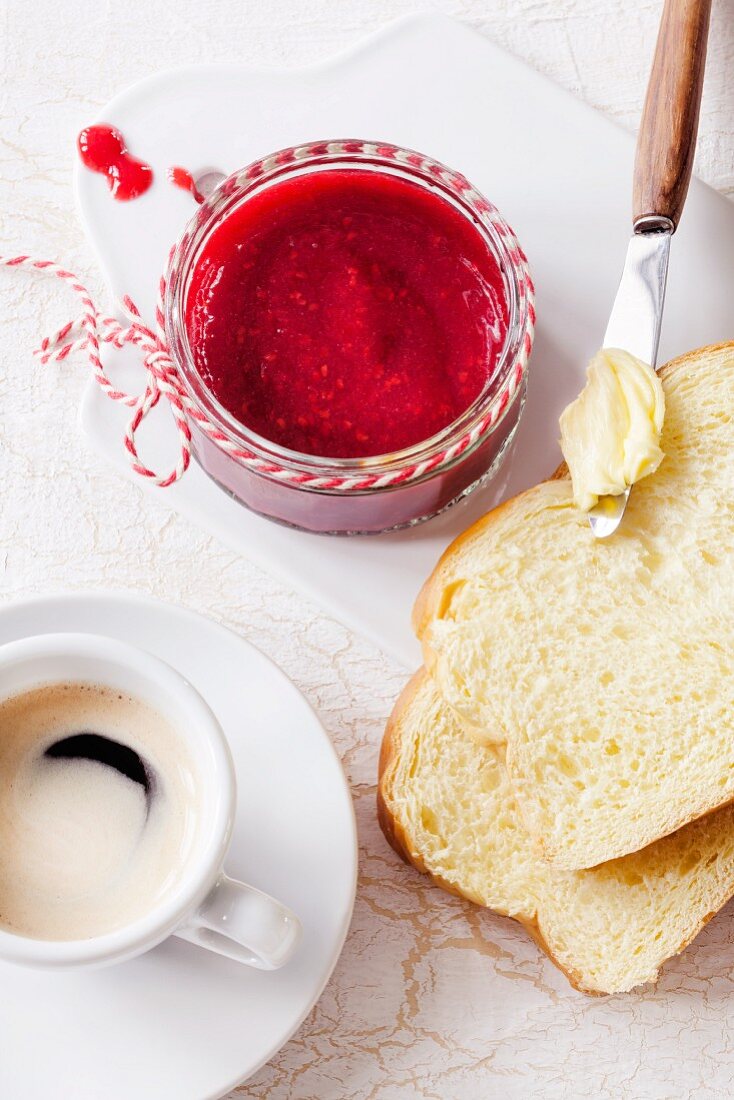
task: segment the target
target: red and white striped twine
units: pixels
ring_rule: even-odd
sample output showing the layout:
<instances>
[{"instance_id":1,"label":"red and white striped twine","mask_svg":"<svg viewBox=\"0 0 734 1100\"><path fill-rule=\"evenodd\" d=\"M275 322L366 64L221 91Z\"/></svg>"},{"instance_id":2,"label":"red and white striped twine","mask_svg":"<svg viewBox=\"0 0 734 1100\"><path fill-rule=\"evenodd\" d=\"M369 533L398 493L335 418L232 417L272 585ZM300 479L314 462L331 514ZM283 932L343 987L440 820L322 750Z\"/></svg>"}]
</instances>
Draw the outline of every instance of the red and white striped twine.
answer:
<instances>
[{"instance_id":1,"label":"red and white striped twine","mask_svg":"<svg viewBox=\"0 0 734 1100\"><path fill-rule=\"evenodd\" d=\"M74 352L85 351L96 381L108 397L132 409L132 416L126 429L124 444L135 472L162 488L180 479L188 467L191 457L191 433L187 418L181 380L161 334L157 336L139 320L139 312L129 297L124 299L124 306L135 319L130 325L124 326L113 317L101 316L88 291L76 275L53 262L22 255L8 257L0 255L0 266L31 269L63 280L78 296L83 311L76 320L67 323L51 336L44 339L34 353L44 365L52 361L64 361ZM180 454L175 468L165 475L160 475L146 466L138 456L134 434L148 413L158 402L162 395L167 397L179 432ZM146 375L146 385L142 393L134 394L121 390L108 378L100 357L102 344L110 344L120 349L129 343L141 349Z\"/></svg>"},{"instance_id":2,"label":"red and white striped twine","mask_svg":"<svg viewBox=\"0 0 734 1100\"><path fill-rule=\"evenodd\" d=\"M390 146L373 146L353 141L294 147L257 162L224 183L220 191L237 187L244 181L258 178L271 169L323 152L375 149L376 155L406 162L440 177L471 200L474 207L494 224L518 273L519 290L524 301L525 325L514 367L485 415L455 442L420 462L382 473L330 476L284 467L229 438L190 397L165 339L164 309L166 276L160 277L155 332L142 323L138 309L128 296L122 302L134 320L128 325L100 314L85 286L74 274L53 262L22 255L0 257L0 266L29 269L62 279L79 297L82 314L45 339L34 352L43 364L65 361L72 353L85 352L97 382L108 397L132 409L123 441L134 472L162 488L178 482L190 465L192 449L192 422L221 449L251 470L266 477L322 491L360 491L385 488L420 479L436 468L452 462L480 439L501 419L523 381L533 342L535 322L534 289L525 257L512 231L493 206L461 176L420 155ZM162 476L146 466L138 455L135 434L150 410L156 406L162 396L168 401L178 432L180 452L174 469ZM107 376L100 357L102 343L122 348L130 343L140 350L145 371L145 389L137 395L117 388ZM185 246L186 234L170 256Z\"/></svg>"}]
</instances>

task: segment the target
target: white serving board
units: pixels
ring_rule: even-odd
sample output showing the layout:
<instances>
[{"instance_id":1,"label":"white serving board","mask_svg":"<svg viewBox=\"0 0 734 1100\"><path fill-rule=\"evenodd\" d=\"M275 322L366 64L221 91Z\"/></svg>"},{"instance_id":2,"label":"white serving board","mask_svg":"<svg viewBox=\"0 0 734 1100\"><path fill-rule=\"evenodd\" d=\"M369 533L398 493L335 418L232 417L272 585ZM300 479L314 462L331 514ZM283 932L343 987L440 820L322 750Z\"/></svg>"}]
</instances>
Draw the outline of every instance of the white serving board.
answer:
<instances>
[{"instance_id":1,"label":"white serving board","mask_svg":"<svg viewBox=\"0 0 734 1100\"><path fill-rule=\"evenodd\" d=\"M537 286L538 324L526 411L511 455L494 483L435 520L409 531L380 536L339 539L294 532L254 515L225 495L195 466L176 487L155 491L162 505L176 509L317 602L410 667L420 662L419 650L410 630L410 609L419 588L448 542L486 509L549 474L559 462L557 415L582 386L586 362L600 343L620 275L629 233L634 137L466 27L444 17L421 15L396 22L352 51L320 66L292 72L257 72L236 66L206 66L164 73L137 84L110 103L99 117L120 127L132 151L152 164L157 182L143 198L127 204L113 202L102 179L78 167L76 181L82 217L116 299L128 293L149 319L167 251L193 212L193 199L165 183L166 168L179 163L196 173L209 166L229 172L272 150L311 139L353 137L384 140L421 150L462 171L496 203L514 227L530 259ZM680 230L673 242L660 360L731 336L734 277L734 205L694 179ZM127 412L104 397L91 381L83 401L82 422L96 450L129 472L121 443ZM163 412L143 436L143 458L166 469L172 464L176 445ZM135 379L135 369L125 362L111 366L121 381Z\"/></svg>"}]
</instances>

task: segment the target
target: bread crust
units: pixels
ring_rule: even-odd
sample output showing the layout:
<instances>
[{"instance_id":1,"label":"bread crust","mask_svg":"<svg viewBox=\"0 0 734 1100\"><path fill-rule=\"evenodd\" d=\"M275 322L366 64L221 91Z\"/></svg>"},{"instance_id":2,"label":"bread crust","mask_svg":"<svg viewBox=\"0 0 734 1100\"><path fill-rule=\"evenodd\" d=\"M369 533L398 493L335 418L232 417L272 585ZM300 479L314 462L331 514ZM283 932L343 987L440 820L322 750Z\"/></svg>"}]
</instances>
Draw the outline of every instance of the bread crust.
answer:
<instances>
[{"instance_id":1,"label":"bread crust","mask_svg":"<svg viewBox=\"0 0 734 1100\"><path fill-rule=\"evenodd\" d=\"M410 854L410 848L404 831L389 809L385 800L384 789L389 771L398 754L396 743L398 735L398 716L406 710L415 696L422 681L420 669L411 678L404 687L395 703L384 732L380 750L378 765L377 802L377 814L378 822L386 839L395 852L408 864L415 866L424 873L428 873L425 865L420 866Z\"/></svg>"}]
</instances>

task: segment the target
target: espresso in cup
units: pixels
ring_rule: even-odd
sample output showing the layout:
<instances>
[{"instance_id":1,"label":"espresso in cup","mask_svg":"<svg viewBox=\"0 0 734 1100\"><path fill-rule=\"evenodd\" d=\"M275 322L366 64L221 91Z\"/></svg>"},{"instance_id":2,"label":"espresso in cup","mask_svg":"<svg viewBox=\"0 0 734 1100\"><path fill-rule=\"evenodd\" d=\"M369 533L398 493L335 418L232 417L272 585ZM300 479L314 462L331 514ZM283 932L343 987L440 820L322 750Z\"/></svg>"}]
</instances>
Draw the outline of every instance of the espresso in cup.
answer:
<instances>
[{"instance_id":1,"label":"espresso in cup","mask_svg":"<svg viewBox=\"0 0 734 1100\"><path fill-rule=\"evenodd\" d=\"M185 743L168 720L143 701L104 686L82 683L56 683L34 688L0 702L0 928L24 937L61 942L96 937L129 924L155 907L180 881L193 843L199 791L196 773Z\"/></svg>"}]
</instances>

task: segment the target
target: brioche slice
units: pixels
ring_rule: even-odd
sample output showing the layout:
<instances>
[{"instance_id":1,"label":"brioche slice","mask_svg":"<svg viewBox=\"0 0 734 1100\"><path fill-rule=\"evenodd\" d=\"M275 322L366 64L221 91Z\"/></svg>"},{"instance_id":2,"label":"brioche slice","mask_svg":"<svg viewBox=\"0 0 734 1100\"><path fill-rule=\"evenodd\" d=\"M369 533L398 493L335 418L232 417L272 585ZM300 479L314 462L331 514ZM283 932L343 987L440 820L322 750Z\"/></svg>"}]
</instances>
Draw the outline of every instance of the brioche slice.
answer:
<instances>
[{"instance_id":1,"label":"brioche slice","mask_svg":"<svg viewBox=\"0 0 734 1100\"><path fill-rule=\"evenodd\" d=\"M661 372L667 408L661 446L666 456L657 472L634 487L622 526L614 536L601 542L592 536L586 517L574 506L568 477L542 483L492 511L450 547L420 595L413 618L428 664L446 701L480 739L506 741L509 775L528 831L541 842L546 859L567 870L588 867L639 849L734 798L734 344L705 348L668 364Z\"/></svg>"},{"instance_id":2,"label":"brioche slice","mask_svg":"<svg viewBox=\"0 0 734 1100\"><path fill-rule=\"evenodd\" d=\"M380 760L378 815L389 844L403 857L445 889L520 921L577 989L590 993L624 992L656 978L662 964L685 947L734 892L734 807L723 808L638 852L586 871L558 871L535 855L512 794L500 748L480 745L463 731L425 671L414 676L397 703L384 736Z\"/></svg>"}]
</instances>

